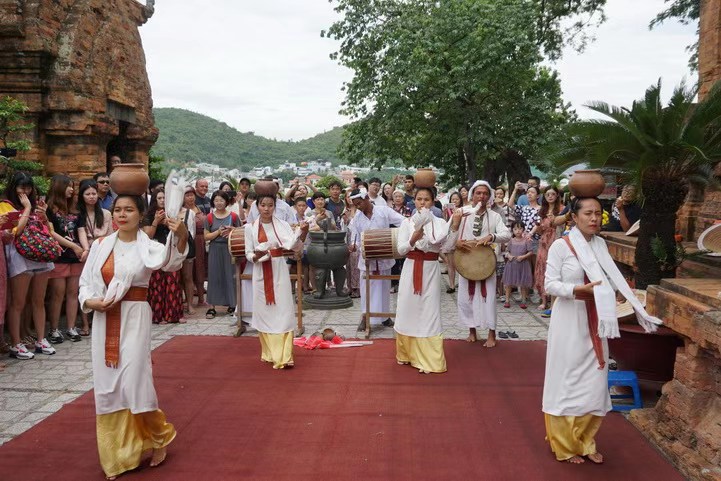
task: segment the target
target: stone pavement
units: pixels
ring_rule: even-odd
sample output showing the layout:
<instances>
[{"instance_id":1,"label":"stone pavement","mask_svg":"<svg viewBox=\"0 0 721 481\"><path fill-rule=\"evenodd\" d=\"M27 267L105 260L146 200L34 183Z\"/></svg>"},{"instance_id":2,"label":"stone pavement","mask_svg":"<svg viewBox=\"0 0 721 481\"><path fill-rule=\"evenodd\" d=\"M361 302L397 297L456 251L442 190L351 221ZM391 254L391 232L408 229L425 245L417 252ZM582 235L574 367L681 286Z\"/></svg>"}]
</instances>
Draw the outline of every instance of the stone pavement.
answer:
<instances>
[{"instance_id":1,"label":"stone pavement","mask_svg":"<svg viewBox=\"0 0 721 481\"><path fill-rule=\"evenodd\" d=\"M92 388L92 380L89 337L73 344L70 340L56 346L57 354L52 356L36 355L35 360L21 361L5 358L1 361L8 365L0 375L0 445L27 430ZM208 321L204 317L204 310L198 309L196 315L187 319L187 324L155 325L152 330L152 348L156 347L177 335L201 336L205 335L232 336L236 329L230 325L235 319L226 315ZM540 317L537 305L530 305L527 310L520 309L517 302L512 302L511 309L504 309L502 303L498 302L498 331L513 330L519 335L519 340L537 340L546 338L548 321ZM355 332L361 317L359 299L355 299L354 306L348 309L331 311L308 310L304 312L305 335L309 335L326 327L331 327L346 338L362 337L363 333ZM446 294L446 276L443 276L441 311L445 328L444 336L448 339L466 339L467 329L459 325L456 316L456 294ZM372 330L371 339L394 337L392 327ZM391 294L391 310L395 309L396 294ZM250 330L244 336L254 335L256 331Z\"/></svg>"}]
</instances>

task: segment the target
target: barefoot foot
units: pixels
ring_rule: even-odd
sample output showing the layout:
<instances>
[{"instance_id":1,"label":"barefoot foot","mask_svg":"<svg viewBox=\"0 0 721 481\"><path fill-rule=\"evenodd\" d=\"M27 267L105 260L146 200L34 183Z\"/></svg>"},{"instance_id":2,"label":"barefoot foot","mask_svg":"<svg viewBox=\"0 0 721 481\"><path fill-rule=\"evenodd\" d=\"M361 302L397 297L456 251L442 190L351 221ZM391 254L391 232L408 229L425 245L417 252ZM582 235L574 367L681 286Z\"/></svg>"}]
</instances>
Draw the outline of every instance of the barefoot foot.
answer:
<instances>
[{"instance_id":1,"label":"barefoot foot","mask_svg":"<svg viewBox=\"0 0 721 481\"><path fill-rule=\"evenodd\" d=\"M484 347L488 348L492 348L496 346L496 335L495 330L489 330L488 336L486 342L484 343Z\"/></svg>"},{"instance_id":2,"label":"barefoot foot","mask_svg":"<svg viewBox=\"0 0 721 481\"><path fill-rule=\"evenodd\" d=\"M153 449L153 452L150 464L151 467L156 467L160 465L165 460L167 453L167 449L165 447L157 449Z\"/></svg>"},{"instance_id":3,"label":"barefoot foot","mask_svg":"<svg viewBox=\"0 0 721 481\"><path fill-rule=\"evenodd\" d=\"M587 455L588 459L594 463L597 464L602 464L604 460L603 455L599 452Z\"/></svg>"},{"instance_id":4,"label":"barefoot foot","mask_svg":"<svg viewBox=\"0 0 721 481\"><path fill-rule=\"evenodd\" d=\"M466 340L467 342L472 343L477 341L476 329L470 329L469 331L469 335Z\"/></svg>"},{"instance_id":5,"label":"barefoot foot","mask_svg":"<svg viewBox=\"0 0 721 481\"><path fill-rule=\"evenodd\" d=\"M573 456L572 458L565 460L567 462L573 464L581 464L585 462L585 461L582 457L578 456Z\"/></svg>"}]
</instances>

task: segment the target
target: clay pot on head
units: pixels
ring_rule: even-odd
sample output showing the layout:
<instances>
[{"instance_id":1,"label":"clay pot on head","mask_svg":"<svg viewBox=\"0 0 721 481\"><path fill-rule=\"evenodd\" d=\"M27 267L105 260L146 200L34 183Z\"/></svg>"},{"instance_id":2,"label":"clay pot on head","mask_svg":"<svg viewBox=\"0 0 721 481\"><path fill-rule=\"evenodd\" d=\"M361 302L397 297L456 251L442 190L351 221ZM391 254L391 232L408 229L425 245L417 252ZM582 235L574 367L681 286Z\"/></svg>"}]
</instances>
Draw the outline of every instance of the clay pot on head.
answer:
<instances>
[{"instance_id":1,"label":"clay pot on head","mask_svg":"<svg viewBox=\"0 0 721 481\"><path fill-rule=\"evenodd\" d=\"M574 196L583 198L599 196L605 189L605 181L599 170L576 170L571 176L568 186L570 191Z\"/></svg>"},{"instance_id":2,"label":"clay pot on head","mask_svg":"<svg viewBox=\"0 0 721 481\"><path fill-rule=\"evenodd\" d=\"M274 197L277 195L279 188L278 184L271 180L258 180L254 185L254 190L257 195L268 195Z\"/></svg>"},{"instance_id":3,"label":"clay pot on head","mask_svg":"<svg viewBox=\"0 0 721 481\"><path fill-rule=\"evenodd\" d=\"M436 178L436 174L432 169L428 168L417 169L416 175L415 173L414 178L414 183L416 187L422 187L429 188L435 186Z\"/></svg>"},{"instance_id":4,"label":"clay pot on head","mask_svg":"<svg viewBox=\"0 0 721 481\"><path fill-rule=\"evenodd\" d=\"M115 167L110 175L110 185L113 192L119 195L134 195L138 196L145 195L149 186L149 177L144 164L140 163L133 163L129 164L119 164Z\"/></svg>"}]
</instances>

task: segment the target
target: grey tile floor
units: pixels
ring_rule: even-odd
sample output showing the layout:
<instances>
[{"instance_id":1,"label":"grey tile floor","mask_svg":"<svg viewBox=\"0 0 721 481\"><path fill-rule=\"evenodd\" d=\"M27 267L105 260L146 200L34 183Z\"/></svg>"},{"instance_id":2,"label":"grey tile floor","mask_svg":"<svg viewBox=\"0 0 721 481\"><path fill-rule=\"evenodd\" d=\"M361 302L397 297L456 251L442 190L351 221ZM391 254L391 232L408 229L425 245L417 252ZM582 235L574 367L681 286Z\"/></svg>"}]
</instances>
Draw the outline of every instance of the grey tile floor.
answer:
<instances>
[{"instance_id":1,"label":"grey tile floor","mask_svg":"<svg viewBox=\"0 0 721 481\"><path fill-rule=\"evenodd\" d=\"M8 366L0 374L0 445L27 430L92 388L92 380L89 337L75 343L67 341L55 346L58 353L52 356L37 355L34 360L20 361L6 358L1 360ZM226 315L208 321L204 317L204 310L198 309L196 315L187 319L187 324L155 325L152 331L152 345L154 349L175 336L183 335L200 336L232 336L235 331L231 324L235 319ZM530 304L527 310L520 309L517 302L512 302L512 307L507 309L498 301L498 331L513 330L519 335L518 341L546 339L548 320L540 317L537 305ZM356 331L360 318L360 301L356 298L352 308L332 311L306 310L304 314L305 334L310 334L329 326L347 338L359 337L363 334ZM447 277L443 276L441 307L445 330L444 334L446 339L466 339L467 329L459 325L456 315L456 294L446 294ZM383 328L372 332L372 339L393 338L393 328ZM391 310L395 310L396 294L391 294ZM256 331L250 330L243 336L253 336Z\"/></svg>"}]
</instances>

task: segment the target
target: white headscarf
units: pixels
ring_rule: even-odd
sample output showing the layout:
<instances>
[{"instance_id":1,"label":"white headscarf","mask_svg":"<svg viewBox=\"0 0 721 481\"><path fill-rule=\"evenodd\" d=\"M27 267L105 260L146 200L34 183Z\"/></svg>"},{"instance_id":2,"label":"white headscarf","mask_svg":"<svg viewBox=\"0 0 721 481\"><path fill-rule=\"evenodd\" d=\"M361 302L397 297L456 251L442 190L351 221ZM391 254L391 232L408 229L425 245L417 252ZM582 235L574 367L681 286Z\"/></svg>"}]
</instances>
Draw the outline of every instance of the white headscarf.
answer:
<instances>
[{"instance_id":1,"label":"white headscarf","mask_svg":"<svg viewBox=\"0 0 721 481\"><path fill-rule=\"evenodd\" d=\"M361 187L358 193L354 195L352 195L348 198L351 200L358 198L362 199L366 199L368 196L367 190L365 188Z\"/></svg>"},{"instance_id":2,"label":"white headscarf","mask_svg":"<svg viewBox=\"0 0 721 481\"><path fill-rule=\"evenodd\" d=\"M474 191L477 187L482 186L486 186L491 194L493 192L493 188L491 186L487 181L483 180L477 180L472 186L469 191L468 194L468 201L472 203L472 199Z\"/></svg>"}]
</instances>

